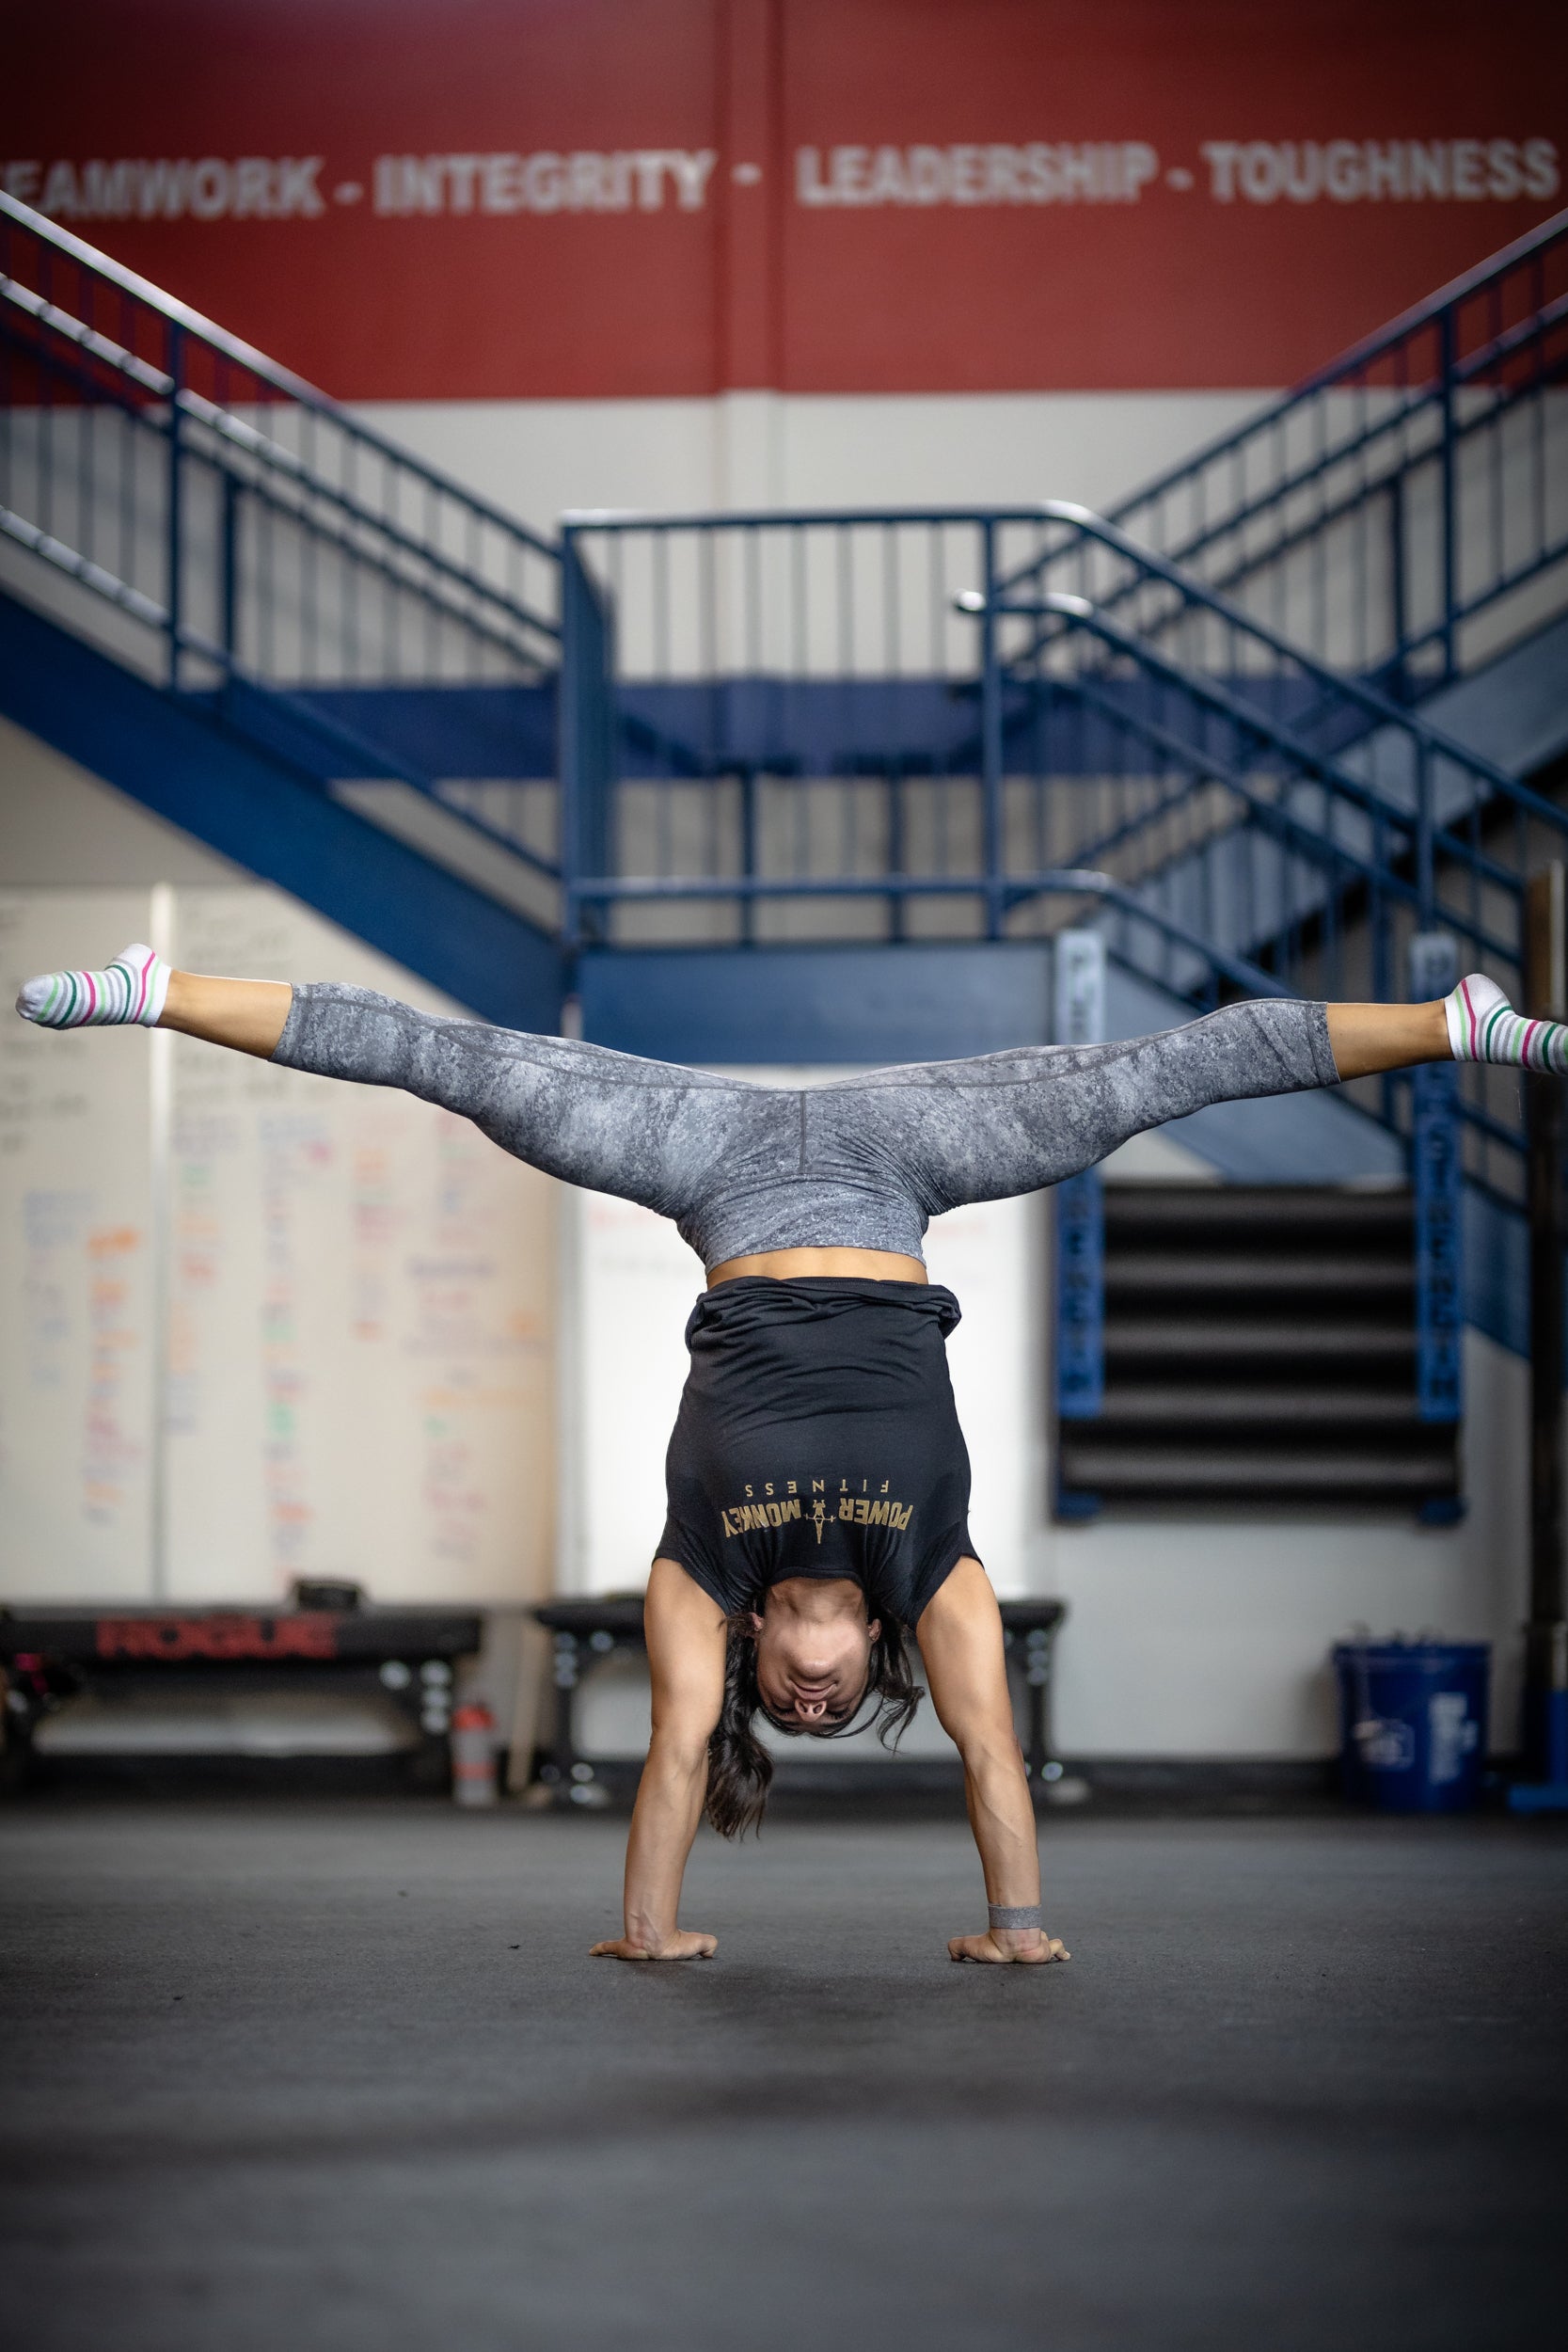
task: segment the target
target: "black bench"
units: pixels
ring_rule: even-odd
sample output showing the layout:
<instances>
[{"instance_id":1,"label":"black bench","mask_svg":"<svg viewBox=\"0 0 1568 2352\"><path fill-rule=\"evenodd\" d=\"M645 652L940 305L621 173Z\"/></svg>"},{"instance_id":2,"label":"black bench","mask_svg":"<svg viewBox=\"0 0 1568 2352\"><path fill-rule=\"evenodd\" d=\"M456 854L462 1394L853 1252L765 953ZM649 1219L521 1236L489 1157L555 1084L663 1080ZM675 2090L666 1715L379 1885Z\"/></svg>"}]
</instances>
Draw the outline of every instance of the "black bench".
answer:
<instances>
[{"instance_id":1,"label":"black bench","mask_svg":"<svg viewBox=\"0 0 1568 2352\"><path fill-rule=\"evenodd\" d=\"M420 1730L421 1751L432 1768L445 1769L455 1661L480 1650L484 1620L477 1611L309 1605L312 1588L306 1585L301 1607L121 1608L35 1608L22 1603L0 1611L0 1665L5 1669L6 1701L0 1741L25 1756L40 1720L64 1701L83 1692L136 1681L188 1682L216 1675L228 1684L276 1685L280 1674L351 1688L375 1688L410 1718ZM323 1587L322 1593L346 1597L354 1588Z\"/></svg>"},{"instance_id":2,"label":"black bench","mask_svg":"<svg viewBox=\"0 0 1568 2352\"><path fill-rule=\"evenodd\" d=\"M604 1803L595 1764L577 1744L577 1703L584 1682L595 1668L615 1655L645 1648L641 1595L552 1602L533 1608L532 1616L553 1635L553 1680L557 1695L552 1738L537 1754L535 1779L564 1801ZM1037 1797L1062 1777L1063 1768L1053 1752L1050 1727L1050 1695L1054 1635L1067 1614L1067 1603L1054 1597L1000 1603L1010 1678L1023 1698L1024 1727L1021 1740L1031 1788Z\"/></svg>"}]
</instances>

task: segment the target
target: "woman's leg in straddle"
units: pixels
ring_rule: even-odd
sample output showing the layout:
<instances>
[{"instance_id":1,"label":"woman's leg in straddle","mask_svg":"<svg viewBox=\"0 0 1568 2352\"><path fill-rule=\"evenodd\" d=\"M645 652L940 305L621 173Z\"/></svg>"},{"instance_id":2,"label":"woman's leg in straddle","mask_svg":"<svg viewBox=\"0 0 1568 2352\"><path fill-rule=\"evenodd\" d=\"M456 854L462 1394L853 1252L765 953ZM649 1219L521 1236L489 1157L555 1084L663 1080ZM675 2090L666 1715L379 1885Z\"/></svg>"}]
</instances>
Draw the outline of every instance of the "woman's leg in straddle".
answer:
<instances>
[{"instance_id":1,"label":"woman's leg in straddle","mask_svg":"<svg viewBox=\"0 0 1568 2352\"><path fill-rule=\"evenodd\" d=\"M896 1162L927 1216L971 1202L1011 1197L1049 1186L1097 1164L1132 1137L1217 1104L1327 1088L1348 1079L1449 1057L1568 1069L1568 1028L1519 1019L1494 984L1473 976L1446 998L1417 1005L1324 1004L1286 997L1240 1001L1184 1025L1143 1038L1079 1047L1034 1047L948 1063L903 1066L825 1089L847 1143L854 1139L879 1163Z\"/></svg>"},{"instance_id":2,"label":"woman's leg in straddle","mask_svg":"<svg viewBox=\"0 0 1568 2352\"><path fill-rule=\"evenodd\" d=\"M147 947L128 947L104 971L51 973L26 982L17 1004L24 1017L50 1027L131 1024L166 1027L305 1072L400 1089L470 1120L502 1149L565 1182L619 1195L679 1220L721 1156L742 1147L769 1103L764 1089L562 1039L499 1028L479 1021L429 1014L370 990L322 982L301 987L173 971Z\"/></svg>"},{"instance_id":3,"label":"woman's leg in straddle","mask_svg":"<svg viewBox=\"0 0 1568 2352\"><path fill-rule=\"evenodd\" d=\"M157 1025L269 1060L277 1047L293 1006L293 991L290 984L202 976L171 969L165 1006Z\"/></svg>"},{"instance_id":4,"label":"woman's leg in straddle","mask_svg":"<svg viewBox=\"0 0 1568 2352\"><path fill-rule=\"evenodd\" d=\"M1325 1008L1328 1036L1338 1077L1346 1080L1452 1057L1444 999L1414 1004L1330 1004Z\"/></svg>"}]
</instances>

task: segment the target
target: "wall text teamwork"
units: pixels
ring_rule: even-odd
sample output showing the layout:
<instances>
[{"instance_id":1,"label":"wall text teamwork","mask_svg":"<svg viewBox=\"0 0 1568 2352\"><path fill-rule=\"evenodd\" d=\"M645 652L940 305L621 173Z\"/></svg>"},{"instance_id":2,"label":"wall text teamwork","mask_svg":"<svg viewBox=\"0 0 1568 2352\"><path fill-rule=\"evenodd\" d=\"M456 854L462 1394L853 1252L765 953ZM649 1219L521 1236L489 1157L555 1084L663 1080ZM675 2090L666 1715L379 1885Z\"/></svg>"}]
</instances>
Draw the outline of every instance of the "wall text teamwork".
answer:
<instances>
[{"instance_id":1,"label":"wall text teamwork","mask_svg":"<svg viewBox=\"0 0 1568 2352\"><path fill-rule=\"evenodd\" d=\"M1139 202L1151 188L1200 195L1221 204L1477 202L1549 199L1561 184L1557 144L1544 135L1489 137L1202 141L1196 163L1165 162L1148 141L803 145L794 151L793 196L801 208L985 207ZM704 211L720 157L713 149L646 148L377 155L366 172L333 177L324 188L326 157L9 160L0 169L6 192L60 220L312 220L336 204L391 217L487 215ZM736 186L762 185L763 167L742 159L728 167Z\"/></svg>"}]
</instances>

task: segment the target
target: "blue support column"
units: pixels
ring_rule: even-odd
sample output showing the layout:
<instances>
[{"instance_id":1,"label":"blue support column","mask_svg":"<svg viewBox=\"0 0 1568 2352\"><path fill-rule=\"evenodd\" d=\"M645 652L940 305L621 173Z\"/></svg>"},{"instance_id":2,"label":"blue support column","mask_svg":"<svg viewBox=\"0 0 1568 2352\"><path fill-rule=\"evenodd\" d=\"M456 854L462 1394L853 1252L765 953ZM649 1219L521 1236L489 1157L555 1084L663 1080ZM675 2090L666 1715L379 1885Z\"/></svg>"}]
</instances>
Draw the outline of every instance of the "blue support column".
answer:
<instances>
[{"instance_id":1,"label":"blue support column","mask_svg":"<svg viewBox=\"0 0 1568 2352\"><path fill-rule=\"evenodd\" d=\"M1102 1410L1104 1387L1104 1232L1103 1188L1096 1169L1068 1180L1056 1187L1056 1394L1058 1418L1076 1421L1097 1419Z\"/></svg>"},{"instance_id":2,"label":"blue support column","mask_svg":"<svg viewBox=\"0 0 1568 2352\"><path fill-rule=\"evenodd\" d=\"M1418 1411L1423 1421L1450 1423L1462 1418L1462 1331L1461 1189L1457 1108L1457 1070L1451 1065L1428 1065L1416 1071L1413 1153L1415 1183Z\"/></svg>"},{"instance_id":3,"label":"blue support column","mask_svg":"<svg viewBox=\"0 0 1568 2352\"><path fill-rule=\"evenodd\" d=\"M605 601L583 563L577 534L569 525L563 530L562 556L562 666L558 707L563 933L569 950L606 937L607 910L579 895L580 883L608 876L611 852L611 806L616 771L616 739L612 621Z\"/></svg>"},{"instance_id":4,"label":"blue support column","mask_svg":"<svg viewBox=\"0 0 1568 2352\"><path fill-rule=\"evenodd\" d=\"M1054 1404L1056 1423L1098 1420L1104 1406L1104 1207L1102 1181L1096 1168L1058 1184L1054 1190ZM1096 931L1066 931L1056 940L1053 1032L1058 1044L1100 1042L1104 1032L1104 942ZM1060 1479L1060 1447L1053 1451L1054 1512L1059 1520L1084 1520L1097 1516L1101 1500L1093 1492L1065 1488Z\"/></svg>"},{"instance_id":5,"label":"blue support column","mask_svg":"<svg viewBox=\"0 0 1568 2352\"><path fill-rule=\"evenodd\" d=\"M1563 1394L1568 1348L1564 1326L1563 1102L1561 1082L1548 1073L1528 1075L1530 1255L1531 1486L1530 1607L1527 1624L1522 1732L1524 1775L1508 1792L1513 1811L1568 1813L1568 1469L1564 1450ZM1522 1009L1534 1017L1559 1021L1568 1018L1568 874L1561 861L1552 861L1532 875L1527 886Z\"/></svg>"},{"instance_id":6,"label":"blue support column","mask_svg":"<svg viewBox=\"0 0 1568 2352\"><path fill-rule=\"evenodd\" d=\"M986 885L986 936L993 941L1003 936L1005 842L1003 816L1004 742L997 554L995 523L989 519L982 525L984 596L981 622L980 707L982 826Z\"/></svg>"},{"instance_id":7,"label":"blue support column","mask_svg":"<svg viewBox=\"0 0 1568 2352\"><path fill-rule=\"evenodd\" d=\"M1457 1066L1448 1063L1422 1065L1413 1073L1412 1180L1415 1206L1418 1412L1424 1422L1451 1424L1461 1421L1463 1409L1462 1185ZM1412 941L1410 952L1411 994L1419 1001L1447 993L1457 978L1456 945L1449 934L1426 931ZM1426 1503L1421 1516L1429 1522L1449 1523L1464 1513L1462 1499Z\"/></svg>"}]
</instances>

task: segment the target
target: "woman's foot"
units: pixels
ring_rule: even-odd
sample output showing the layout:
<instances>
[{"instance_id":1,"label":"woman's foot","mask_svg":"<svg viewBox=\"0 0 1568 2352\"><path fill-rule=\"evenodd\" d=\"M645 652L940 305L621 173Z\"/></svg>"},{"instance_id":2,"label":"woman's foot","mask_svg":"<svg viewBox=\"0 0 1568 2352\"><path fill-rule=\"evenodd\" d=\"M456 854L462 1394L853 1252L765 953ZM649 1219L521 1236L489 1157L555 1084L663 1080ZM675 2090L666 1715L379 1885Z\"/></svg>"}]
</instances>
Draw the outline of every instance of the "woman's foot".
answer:
<instances>
[{"instance_id":1,"label":"woman's foot","mask_svg":"<svg viewBox=\"0 0 1568 2352\"><path fill-rule=\"evenodd\" d=\"M1471 973L1443 1000L1450 1048L1455 1061L1481 1062L1568 1075L1568 1025L1527 1017L1515 1011L1497 984L1483 975Z\"/></svg>"},{"instance_id":2,"label":"woman's foot","mask_svg":"<svg viewBox=\"0 0 1568 2352\"><path fill-rule=\"evenodd\" d=\"M23 1019L49 1028L67 1029L87 1025L156 1025L166 1005L171 968L149 946L134 944L121 950L104 971L67 970L39 976L25 981L16 1000L16 1009Z\"/></svg>"}]
</instances>

